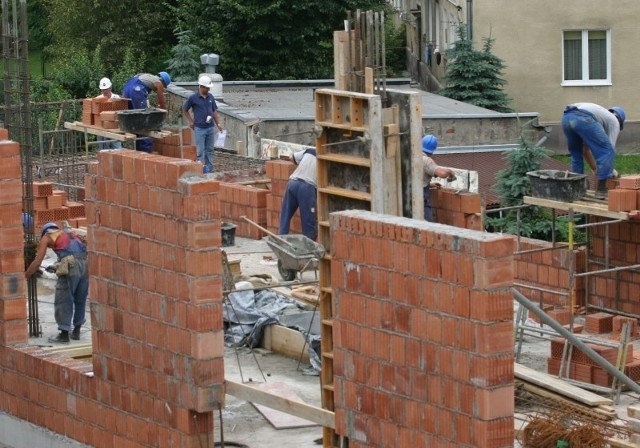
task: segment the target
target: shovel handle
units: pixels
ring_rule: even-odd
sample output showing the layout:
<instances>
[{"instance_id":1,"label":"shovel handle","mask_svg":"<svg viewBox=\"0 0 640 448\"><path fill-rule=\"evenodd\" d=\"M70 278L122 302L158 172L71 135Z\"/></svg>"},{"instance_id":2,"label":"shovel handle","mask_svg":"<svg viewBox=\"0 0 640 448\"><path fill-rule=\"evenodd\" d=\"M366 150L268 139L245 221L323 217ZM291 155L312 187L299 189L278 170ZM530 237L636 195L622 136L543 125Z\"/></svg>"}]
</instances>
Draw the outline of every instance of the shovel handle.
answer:
<instances>
[{"instance_id":1,"label":"shovel handle","mask_svg":"<svg viewBox=\"0 0 640 448\"><path fill-rule=\"evenodd\" d=\"M268 235L285 244L290 247L295 248L295 245L278 235L277 235L251 220L245 216L241 216L240 219L242 219L252 225L256 227L264 232Z\"/></svg>"}]
</instances>

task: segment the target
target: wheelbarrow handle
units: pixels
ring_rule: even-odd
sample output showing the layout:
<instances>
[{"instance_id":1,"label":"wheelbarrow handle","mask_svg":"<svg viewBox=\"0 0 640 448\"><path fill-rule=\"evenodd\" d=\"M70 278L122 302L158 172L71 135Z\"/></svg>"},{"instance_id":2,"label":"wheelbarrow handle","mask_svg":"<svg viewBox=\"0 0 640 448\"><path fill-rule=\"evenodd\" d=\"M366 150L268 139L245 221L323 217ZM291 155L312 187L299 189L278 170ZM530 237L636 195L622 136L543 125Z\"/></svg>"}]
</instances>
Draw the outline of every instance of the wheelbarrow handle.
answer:
<instances>
[{"instance_id":1,"label":"wheelbarrow handle","mask_svg":"<svg viewBox=\"0 0 640 448\"><path fill-rule=\"evenodd\" d=\"M280 236L272 232L253 221L248 218L245 216L241 216L240 219L242 219L250 224L251 224L264 232L270 236L292 248L296 249L296 246Z\"/></svg>"}]
</instances>

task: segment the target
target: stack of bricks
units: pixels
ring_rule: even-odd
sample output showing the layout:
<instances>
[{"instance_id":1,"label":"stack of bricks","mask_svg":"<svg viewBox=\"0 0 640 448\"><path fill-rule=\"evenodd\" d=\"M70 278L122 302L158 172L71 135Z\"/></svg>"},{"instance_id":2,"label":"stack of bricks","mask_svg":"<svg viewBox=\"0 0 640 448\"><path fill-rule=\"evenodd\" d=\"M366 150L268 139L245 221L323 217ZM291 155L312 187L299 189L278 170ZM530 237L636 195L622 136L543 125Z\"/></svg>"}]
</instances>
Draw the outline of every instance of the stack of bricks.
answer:
<instances>
[{"instance_id":1,"label":"stack of bricks","mask_svg":"<svg viewBox=\"0 0 640 448\"><path fill-rule=\"evenodd\" d=\"M605 266L604 262L608 258L610 268L640 264L640 221L626 221L614 224L595 226L590 229L591 246L589 271L602 270ZM640 315L640 272L629 270L623 270L619 272L596 274L589 276L589 301L599 307L612 309L631 315ZM608 218L590 217L590 222L596 223L611 220Z\"/></svg>"},{"instance_id":2,"label":"stack of bricks","mask_svg":"<svg viewBox=\"0 0 640 448\"><path fill-rule=\"evenodd\" d=\"M82 122L89 125L102 126L103 128L103 121L107 122L107 127L104 129L117 129L112 127L114 120L117 124L117 116L115 111L128 109L128 100L121 98L114 98L110 99L102 98L88 98L83 100L82 118ZM104 112L114 112L111 114L100 115Z\"/></svg>"},{"instance_id":3,"label":"stack of bricks","mask_svg":"<svg viewBox=\"0 0 640 448\"><path fill-rule=\"evenodd\" d=\"M407 446L512 447L514 438L514 400L513 303L512 294L514 237L445 226L435 226L421 221L355 210L332 213L331 218L331 281L333 292L334 376L336 432L349 438L349 447Z\"/></svg>"},{"instance_id":4,"label":"stack of bricks","mask_svg":"<svg viewBox=\"0 0 640 448\"><path fill-rule=\"evenodd\" d=\"M479 231L485 230L482 219L482 208L480 195L475 193L461 193L451 189L437 188L432 188L430 194L431 203L435 222Z\"/></svg>"},{"instance_id":5,"label":"stack of bricks","mask_svg":"<svg viewBox=\"0 0 640 448\"><path fill-rule=\"evenodd\" d=\"M267 197L267 219L266 226L268 230L275 233L279 233L279 227L282 201L290 175L292 174L296 167L292 162L283 160L270 160L265 163L266 176L271 180L271 193ZM302 234L302 229L299 210L297 211L290 223L290 233Z\"/></svg>"},{"instance_id":6,"label":"stack of bricks","mask_svg":"<svg viewBox=\"0 0 640 448\"><path fill-rule=\"evenodd\" d=\"M621 212L636 210L640 210L640 175L634 175L632 176L623 176L618 181L618 186L614 189L608 191L608 210L611 211Z\"/></svg>"},{"instance_id":7,"label":"stack of bricks","mask_svg":"<svg viewBox=\"0 0 640 448\"><path fill-rule=\"evenodd\" d=\"M585 317L585 330L590 333L597 334L602 334L611 333L613 329L613 315L606 313L600 312L602 313L594 313L590 314Z\"/></svg>"},{"instance_id":8,"label":"stack of bricks","mask_svg":"<svg viewBox=\"0 0 640 448\"><path fill-rule=\"evenodd\" d=\"M587 383L610 388L613 378L606 370L595 362L585 353L574 346L571 352L571 356L567 373L565 362L565 370L562 375L567 375L571 379ZM563 351L566 340L562 338L555 338L551 340L551 354L548 360L548 373L554 375L558 375L560 370ZM627 345L626 361L624 372L630 378L635 381L640 381L640 360L634 359L633 348L633 344ZM618 348L588 343L586 345L606 360L612 365L616 365L618 354Z\"/></svg>"},{"instance_id":9,"label":"stack of bricks","mask_svg":"<svg viewBox=\"0 0 640 448\"><path fill-rule=\"evenodd\" d=\"M193 141L193 134L191 129L186 128L179 131L173 132L172 135L162 138L154 138L153 143L153 151L159 154L167 157L180 158L195 161L197 156L197 148Z\"/></svg>"},{"instance_id":10,"label":"stack of bricks","mask_svg":"<svg viewBox=\"0 0 640 448\"><path fill-rule=\"evenodd\" d=\"M68 196L65 191L53 189L53 184L49 182L33 182L33 186L32 193L33 197L34 225L37 227L52 221L56 222L67 221L73 227L82 227L86 226L85 207L82 203L68 200Z\"/></svg>"},{"instance_id":11,"label":"stack of bricks","mask_svg":"<svg viewBox=\"0 0 640 448\"><path fill-rule=\"evenodd\" d=\"M546 249L538 251L515 255L515 273L517 282L524 285L531 286L533 288L522 287L528 298L534 302L557 306L566 305L569 289L569 269L571 258L571 253L568 249L559 247L553 249L553 243L532 239L520 238L520 252L538 249ZM585 280L581 278L575 278L575 305L583 305L585 300ZM585 272L586 254L583 248L575 250L575 264L574 268L576 273Z\"/></svg>"},{"instance_id":12,"label":"stack of bricks","mask_svg":"<svg viewBox=\"0 0 640 448\"><path fill-rule=\"evenodd\" d=\"M0 235L0 346L7 346L26 343L28 339L26 322L27 316L27 307L25 301L24 260L24 243L22 221L22 191L20 147L18 143L8 140L8 131L0 128L0 225L2 229ZM0 395L0 402L6 401Z\"/></svg>"},{"instance_id":13,"label":"stack of bricks","mask_svg":"<svg viewBox=\"0 0 640 448\"><path fill-rule=\"evenodd\" d=\"M220 201L221 213L226 222L232 223L236 225L236 235L254 239L259 239L264 236L264 232L255 226L240 218L244 216L263 227L267 227L267 199L269 195L269 190L248 185L244 185L229 183L220 183Z\"/></svg>"}]
</instances>

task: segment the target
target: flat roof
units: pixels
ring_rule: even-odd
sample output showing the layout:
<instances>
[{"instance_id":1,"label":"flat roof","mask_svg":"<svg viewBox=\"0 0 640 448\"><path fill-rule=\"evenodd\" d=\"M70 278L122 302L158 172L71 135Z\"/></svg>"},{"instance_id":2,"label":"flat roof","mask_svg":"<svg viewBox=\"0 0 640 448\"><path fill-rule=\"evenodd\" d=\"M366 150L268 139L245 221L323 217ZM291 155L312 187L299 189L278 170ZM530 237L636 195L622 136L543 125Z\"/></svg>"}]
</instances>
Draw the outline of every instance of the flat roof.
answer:
<instances>
[{"instance_id":1,"label":"flat roof","mask_svg":"<svg viewBox=\"0 0 640 448\"><path fill-rule=\"evenodd\" d=\"M248 112L254 117L264 121L307 120L315 120L315 112L314 91L318 88L333 88L333 85L323 85L319 83L315 86L307 84L299 86L289 84L285 87L279 87L273 83L262 85L255 83L235 84L229 85L223 84L223 99L217 100L221 109L228 113L235 113L242 114ZM423 118L468 118L511 117L524 114L505 114L479 107L414 88L407 84L402 85L387 85L389 90L413 91L421 93L422 101ZM525 115L538 115L530 113Z\"/></svg>"}]
</instances>

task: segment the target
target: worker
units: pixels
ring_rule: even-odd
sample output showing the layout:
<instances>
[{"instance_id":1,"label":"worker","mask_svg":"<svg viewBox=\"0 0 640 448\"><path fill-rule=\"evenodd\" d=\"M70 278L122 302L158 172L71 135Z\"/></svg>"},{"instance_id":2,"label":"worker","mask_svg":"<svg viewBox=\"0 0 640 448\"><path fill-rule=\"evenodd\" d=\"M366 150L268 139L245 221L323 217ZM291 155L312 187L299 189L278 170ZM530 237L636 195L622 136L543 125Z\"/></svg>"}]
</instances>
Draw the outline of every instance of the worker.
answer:
<instances>
[{"instance_id":1,"label":"worker","mask_svg":"<svg viewBox=\"0 0 640 448\"><path fill-rule=\"evenodd\" d=\"M430 194L431 182L433 177L445 178L450 181L455 180L455 174L450 168L440 167L435 162L430 156L437 150L438 140L434 135L428 134L422 138L423 180L424 210L424 216L426 221L433 222L433 214L431 205Z\"/></svg>"},{"instance_id":2,"label":"worker","mask_svg":"<svg viewBox=\"0 0 640 448\"><path fill-rule=\"evenodd\" d=\"M137 74L126 81L122 93L123 97L129 99L129 109L145 109L149 107L148 95L154 90L157 95L157 101L159 109L165 109L164 89L172 82L168 72L159 72L157 76L152 74L146 73ZM142 151L150 153L152 150L152 139L148 137L142 137L138 136L136 143L136 149Z\"/></svg>"},{"instance_id":3,"label":"worker","mask_svg":"<svg viewBox=\"0 0 640 448\"><path fill-rule=\"evenodd\" d=\"M567 139L568 149L572 158L572 172L584 174L584 166L583 145L587 145L596 161L596 173L598 182L595 194L596 199L605 199L607 195L606 180L614 175L615 147L618 136L623 127L626 115L623 109L617 106L608 109L593 103L576 103L566 106L562 120L562 129Z\"/></svg>"},{"instance_id":4,"label":"worker","mask_svg":"<svg viewBox=\"0 0 640 448\"><path fill-rule=\"evenodd\" d=\"M208 173L213 171L213 157L215 130L222 131L223 127L217 109L215 98L210 92L212 85L212 80L208 75L202 75L198 81L198 92L192 94L185 102L183 106L183 115L195 133L195 138L197 149L197 161L204 165L204 173ZM193 117L192 117L188 110L193 110Z\"/></svg>"},{"instance_id":5,"label":"worker","mask_svg":"<svg viewBox=\"0 0 640 448\"><path fill-rule=\"evenodd\" d=\"M101 94L95 97L99 99L104 98L109 99L116 99L120 98L120 96L112 92L112 83L109 78L103 77L99 82L99 89L101 90ZM121 141L113 140L98 135L97 140L98 142L102 142L98 145L100 150L115 149L122 149Z\"/></svg>"},{"instance_id":6,"label":"worker","mask_svg":"<svg viewBox=\"0 0 640 448\"><path fill-rule=\"evenodd\" d=\"M282 202L280 217L279 234L284 235L289 234L290 222L298 207L300 212L302 227L302 233L309 238L315 241L317 237L317 224L316 207L317 199L316 192L317 178L316 163L317 161L315 148L309 148L295 152L292 156L293 162L298 166L289 178Z\"/></svg>"},{"instance_id":7,"label":"worker","mask_svg":"<svg viewBox=\"0 0 640 448\"><path fill-rule=\"evenodd\" d=\"M85 243L69 228L62 229L56 222L49 222L43 226L35 258L25 272L25 278L29 278L37 272L46 254L48 248L52 248L58 258L56 272L58 276L54 298L54 310L55 318L60 333L55 337L48 338L51 343L69 343L70 339L79 340L81 326L86 322L85 315L88 286L87 252Z\"/></svg>"}]
</instances>

